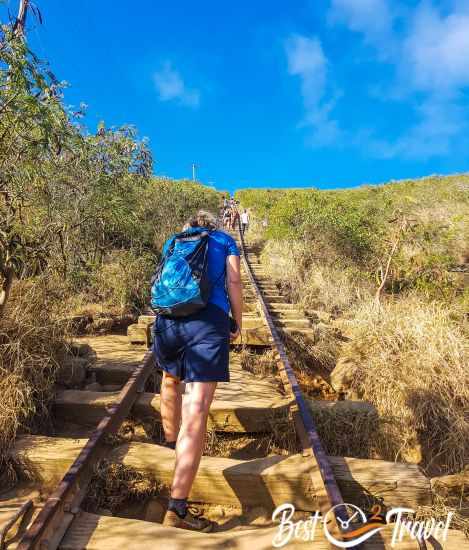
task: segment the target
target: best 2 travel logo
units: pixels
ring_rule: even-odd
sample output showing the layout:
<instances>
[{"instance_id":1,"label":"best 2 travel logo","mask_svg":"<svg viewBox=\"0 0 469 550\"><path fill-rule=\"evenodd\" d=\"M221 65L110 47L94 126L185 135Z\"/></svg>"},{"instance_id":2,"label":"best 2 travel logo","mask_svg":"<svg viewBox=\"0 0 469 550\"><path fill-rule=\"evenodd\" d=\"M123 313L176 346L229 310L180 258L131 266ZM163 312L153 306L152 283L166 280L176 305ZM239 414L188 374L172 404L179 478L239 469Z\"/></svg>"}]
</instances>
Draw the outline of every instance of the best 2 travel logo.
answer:
<instances>
[{"instance_id":1,"label":"best 2 travel logo","mask_svg":"<svg viewBox=\"0 0 469 550\"><path fill-rule=\"evenodd\" d=\"M330 509L322 519L319 510L305 520L292 521L295 510L294 506L288 502L277 507L272 514L272 521L279 521L278 529L271 544L277 548L282 547L294 540L311 541L315 540L316 531L322 527L325 536L329 542L340 548L352 548L362 543L392 524L391 547L395 547L406 538L422 541L432 538L442 542L446 540L453 513L449 512L445 521L432 518L418 520L408 519L416 512L410 508L400 507L389 509L384 517L381 513L381 506L375 505L371 511L372 516L368 517L359 507L352 504L339 504ZM342 540L338 540L330 531L334 514L342 531Z\"/></svg>"}]
</instances>

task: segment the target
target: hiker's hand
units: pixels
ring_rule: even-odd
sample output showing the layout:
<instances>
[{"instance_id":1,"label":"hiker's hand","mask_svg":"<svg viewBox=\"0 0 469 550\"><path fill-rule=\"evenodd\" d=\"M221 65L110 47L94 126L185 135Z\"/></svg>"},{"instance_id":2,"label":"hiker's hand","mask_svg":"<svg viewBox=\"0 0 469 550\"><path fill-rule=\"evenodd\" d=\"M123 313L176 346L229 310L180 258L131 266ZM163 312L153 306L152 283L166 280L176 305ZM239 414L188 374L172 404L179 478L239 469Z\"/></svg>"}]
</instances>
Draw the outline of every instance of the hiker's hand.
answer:
<instances>
[{"instance_id":1,"label":"hiker's hand","mask_svg":"<svg viewBox=\"0 0 469 550\"><path fill-rule=\"evenodd\" d=\"M234 333L230 332L230 341L234 341L235 339L239 337L240 333L240 331L238 327Z\"/></svg>"}]
</instances>

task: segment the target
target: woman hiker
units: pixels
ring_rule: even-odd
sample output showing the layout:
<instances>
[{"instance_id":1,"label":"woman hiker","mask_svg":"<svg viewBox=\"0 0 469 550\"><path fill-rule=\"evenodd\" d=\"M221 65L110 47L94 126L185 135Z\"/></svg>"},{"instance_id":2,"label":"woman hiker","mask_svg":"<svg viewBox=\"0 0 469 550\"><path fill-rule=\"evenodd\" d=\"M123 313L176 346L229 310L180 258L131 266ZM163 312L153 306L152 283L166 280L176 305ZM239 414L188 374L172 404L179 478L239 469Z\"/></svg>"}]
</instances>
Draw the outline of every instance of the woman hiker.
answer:
<instances>
[{"instance_id":1,"label":"woman hiker","mask_svg":"<svg viewBox=\"0 0 469 550\"><path fill-rule=\"evenodd\" d=\"M239 222L240 218L238 210L236 206L235 205L232 209L231 220L231 230L235 231L237 229Z\"/></svg>"},{"instance_id":2,"label":"woman hiker","mask_svg":"<svg viewBox=\"0 0 469 550\"><path fill-rule=\"evenodd\" d=\"M200 232L201 228L209 229L207 256L208 279L211 285L207 307L185 317L173 318L158 315L154 327L154 351L158 365L163 371L161 390L161 413L166 446L176 450L176 460L168 508L162 525L208 532L213 529L213 523L206 519L189 511L187 500L200 463L204 445L209 410L218 382L229 382L229 342L238 336L242 326L242 313L243 303L239 251L233 238L222 231L216 229L216 219L209 213L201 211L183 227L189 232ZM166 253L171 239L169 239L162 250ZM234 320L229 316L230 310Z\"/></svg>"}]
</instances>

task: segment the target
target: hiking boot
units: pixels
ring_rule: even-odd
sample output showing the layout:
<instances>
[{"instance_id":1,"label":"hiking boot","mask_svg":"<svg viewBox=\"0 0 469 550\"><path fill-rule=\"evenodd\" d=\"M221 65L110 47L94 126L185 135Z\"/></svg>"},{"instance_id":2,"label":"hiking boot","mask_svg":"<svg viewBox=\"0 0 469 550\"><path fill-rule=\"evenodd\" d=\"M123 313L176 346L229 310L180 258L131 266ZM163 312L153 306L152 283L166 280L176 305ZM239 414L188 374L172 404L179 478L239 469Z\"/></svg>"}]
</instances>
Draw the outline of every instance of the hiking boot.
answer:
<instances>
[{"instance_id":1,"label":"hiking boot","mask_svg":"<svg viewBox=\"0 0 469 550\"><path fill-rule=\"evenodd\" d=\"M167 510L162 524L163 526L174 527L196 531L207 533L213 530L214 523L202 516L202 512L195 511L191 506L192 512L188 509L184 518L180 518L175 511Z\"/></svg>"}]
</instances>

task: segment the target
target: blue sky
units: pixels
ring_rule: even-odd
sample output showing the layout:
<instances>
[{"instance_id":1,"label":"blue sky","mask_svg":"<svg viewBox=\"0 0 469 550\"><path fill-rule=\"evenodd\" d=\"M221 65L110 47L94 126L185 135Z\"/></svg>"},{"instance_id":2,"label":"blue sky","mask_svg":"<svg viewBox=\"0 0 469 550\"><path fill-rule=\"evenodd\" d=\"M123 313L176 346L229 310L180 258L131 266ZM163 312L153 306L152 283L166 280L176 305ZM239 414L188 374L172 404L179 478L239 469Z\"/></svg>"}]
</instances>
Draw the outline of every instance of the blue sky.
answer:
<instances>
[{"instance_id":1,"label":"blue sky","mask_svg":"<svg viewBox=\"0 0 469 550\"><path fill-rule=\"evenodd\" d=\"M396 0L268 0L225 2L207 0L170 2L109 0L72 2L53 0L36 0L45 21L41 27L30 17L28 24L29 44L40 57L47 59L58 78L68 81L67 104L88 104L87 125L93 130L101 119L110 127L126 123L135 125L142 136L148 136L155 159L155 174L190 178L192 161L198 164L198 179L222 189L250 187L343 187L432 174L469 171L469 0L412 1ZM9 9L16 11L17 0L8 0Z\"/></svg>"}]
</instances>

